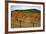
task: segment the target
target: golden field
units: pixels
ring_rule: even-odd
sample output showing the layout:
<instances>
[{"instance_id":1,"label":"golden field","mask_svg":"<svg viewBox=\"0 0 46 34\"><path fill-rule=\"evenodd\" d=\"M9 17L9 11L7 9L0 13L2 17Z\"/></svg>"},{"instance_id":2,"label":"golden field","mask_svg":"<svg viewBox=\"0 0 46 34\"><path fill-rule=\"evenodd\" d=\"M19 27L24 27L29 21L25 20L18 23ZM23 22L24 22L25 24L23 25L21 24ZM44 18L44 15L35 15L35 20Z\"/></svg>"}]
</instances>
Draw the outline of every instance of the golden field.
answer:
<instances>
[{"instance_id":1,"label":"golden field","mask_svg":"<svg viewBox=\"0 0 46 34\"><path fill-rule=\"evenodd\" d=\"M41 17L40 12L36 10L18 10L14 11L11 11L11 27L14 28L27 27L40 27L40 23Z\"/></svg>"}]
</instances>

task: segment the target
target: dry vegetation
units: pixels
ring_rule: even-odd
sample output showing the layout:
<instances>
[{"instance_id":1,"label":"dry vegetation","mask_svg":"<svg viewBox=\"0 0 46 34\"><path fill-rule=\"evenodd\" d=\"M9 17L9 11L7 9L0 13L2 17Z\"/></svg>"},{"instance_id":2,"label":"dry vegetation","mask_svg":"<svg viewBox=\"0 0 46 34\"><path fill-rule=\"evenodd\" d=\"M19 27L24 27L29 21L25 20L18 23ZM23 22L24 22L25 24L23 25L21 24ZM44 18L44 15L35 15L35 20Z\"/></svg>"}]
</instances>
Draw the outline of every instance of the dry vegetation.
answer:
<instances>
[{"instance_id":1,"label":"dry vegetation","mask_svg":"<svg viewBox=\"0 0 46 34\"><path fill-rule=\"evenodd\" d=\"M12 11L11 14L11 26L12 28L23 27L40 27L40 12L38 12L34 10L26 11L28 10L15 10L17 11Z\"/></svg>"}]
</instances>

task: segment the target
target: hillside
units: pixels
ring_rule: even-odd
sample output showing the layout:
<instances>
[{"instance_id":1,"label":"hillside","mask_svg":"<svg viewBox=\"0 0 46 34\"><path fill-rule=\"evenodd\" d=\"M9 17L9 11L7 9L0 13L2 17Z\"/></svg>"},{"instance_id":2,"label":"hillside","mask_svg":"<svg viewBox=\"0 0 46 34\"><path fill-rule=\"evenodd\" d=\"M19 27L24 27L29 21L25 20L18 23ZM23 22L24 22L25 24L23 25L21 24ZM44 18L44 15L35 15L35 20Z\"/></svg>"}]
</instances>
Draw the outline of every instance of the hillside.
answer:
<instances>
[{"instance_id":1,"label":"hillside","mask_svg":"<svg viewBox=\"0 0 46 34\"><path fill-rule=\"evenodd\" d=\"M17 11L18 12L36 12L40 13L40 10L34 9L29 9L25 10L15 10L11 12L13 12Z\"/></svg>"},{"instance_id":2,"label":"hillside","mask_svg":"<svg viewBox=\"0 0 46 34\"><path fill-rule=\"evenodd\" d=\"M40 27L40 19L41 15L40 14L40 10L34 9L30 9L26 10L17 10L11 11L11 26L12 28L23 27Z\"/></svg>"}]
</instances>

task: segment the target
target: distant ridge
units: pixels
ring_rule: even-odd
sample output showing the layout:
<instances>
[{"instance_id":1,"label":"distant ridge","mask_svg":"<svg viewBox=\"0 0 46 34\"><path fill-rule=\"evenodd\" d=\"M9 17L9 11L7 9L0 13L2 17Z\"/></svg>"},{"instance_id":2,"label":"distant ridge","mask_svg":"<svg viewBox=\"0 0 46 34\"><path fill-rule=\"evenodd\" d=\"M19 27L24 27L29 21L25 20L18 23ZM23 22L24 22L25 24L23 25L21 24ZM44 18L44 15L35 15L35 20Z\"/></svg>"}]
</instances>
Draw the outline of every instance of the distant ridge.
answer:
<instances>
[{"instance_id":1,"label":"distant ridge","mask_svg":"<svg viewBox=\"0 0 46 34\"><path fill-rule=\"evenodd\" d=\"M25 10L17 10L11 11L14 12L14 11L21 12L27 12L25 11L32 12L36 12L40 13L40 10L36 9L27 9Z\"/></svg>"}]
</instances>

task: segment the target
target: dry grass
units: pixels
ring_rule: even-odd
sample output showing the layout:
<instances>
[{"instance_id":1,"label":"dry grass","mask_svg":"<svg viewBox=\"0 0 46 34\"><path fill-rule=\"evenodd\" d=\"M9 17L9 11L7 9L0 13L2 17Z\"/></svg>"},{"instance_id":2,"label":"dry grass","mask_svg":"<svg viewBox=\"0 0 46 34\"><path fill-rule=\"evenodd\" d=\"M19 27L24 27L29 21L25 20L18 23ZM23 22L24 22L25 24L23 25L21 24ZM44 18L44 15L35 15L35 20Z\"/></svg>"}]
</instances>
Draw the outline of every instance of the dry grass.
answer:
<instances>
[{"instance_id":1,"label":"dry grass","mask_svg":"<svg viewBox=\"0 0 46 34\"><path fill-rule=\"evenodd\" d=\"M30 12L29 13L27 12L28 13L23 12L19 12L16 11L11 13L12 14L11 17L11 26L12 28L25 27L40 27L40 13Z\"/></svg>"}]
</instances>

